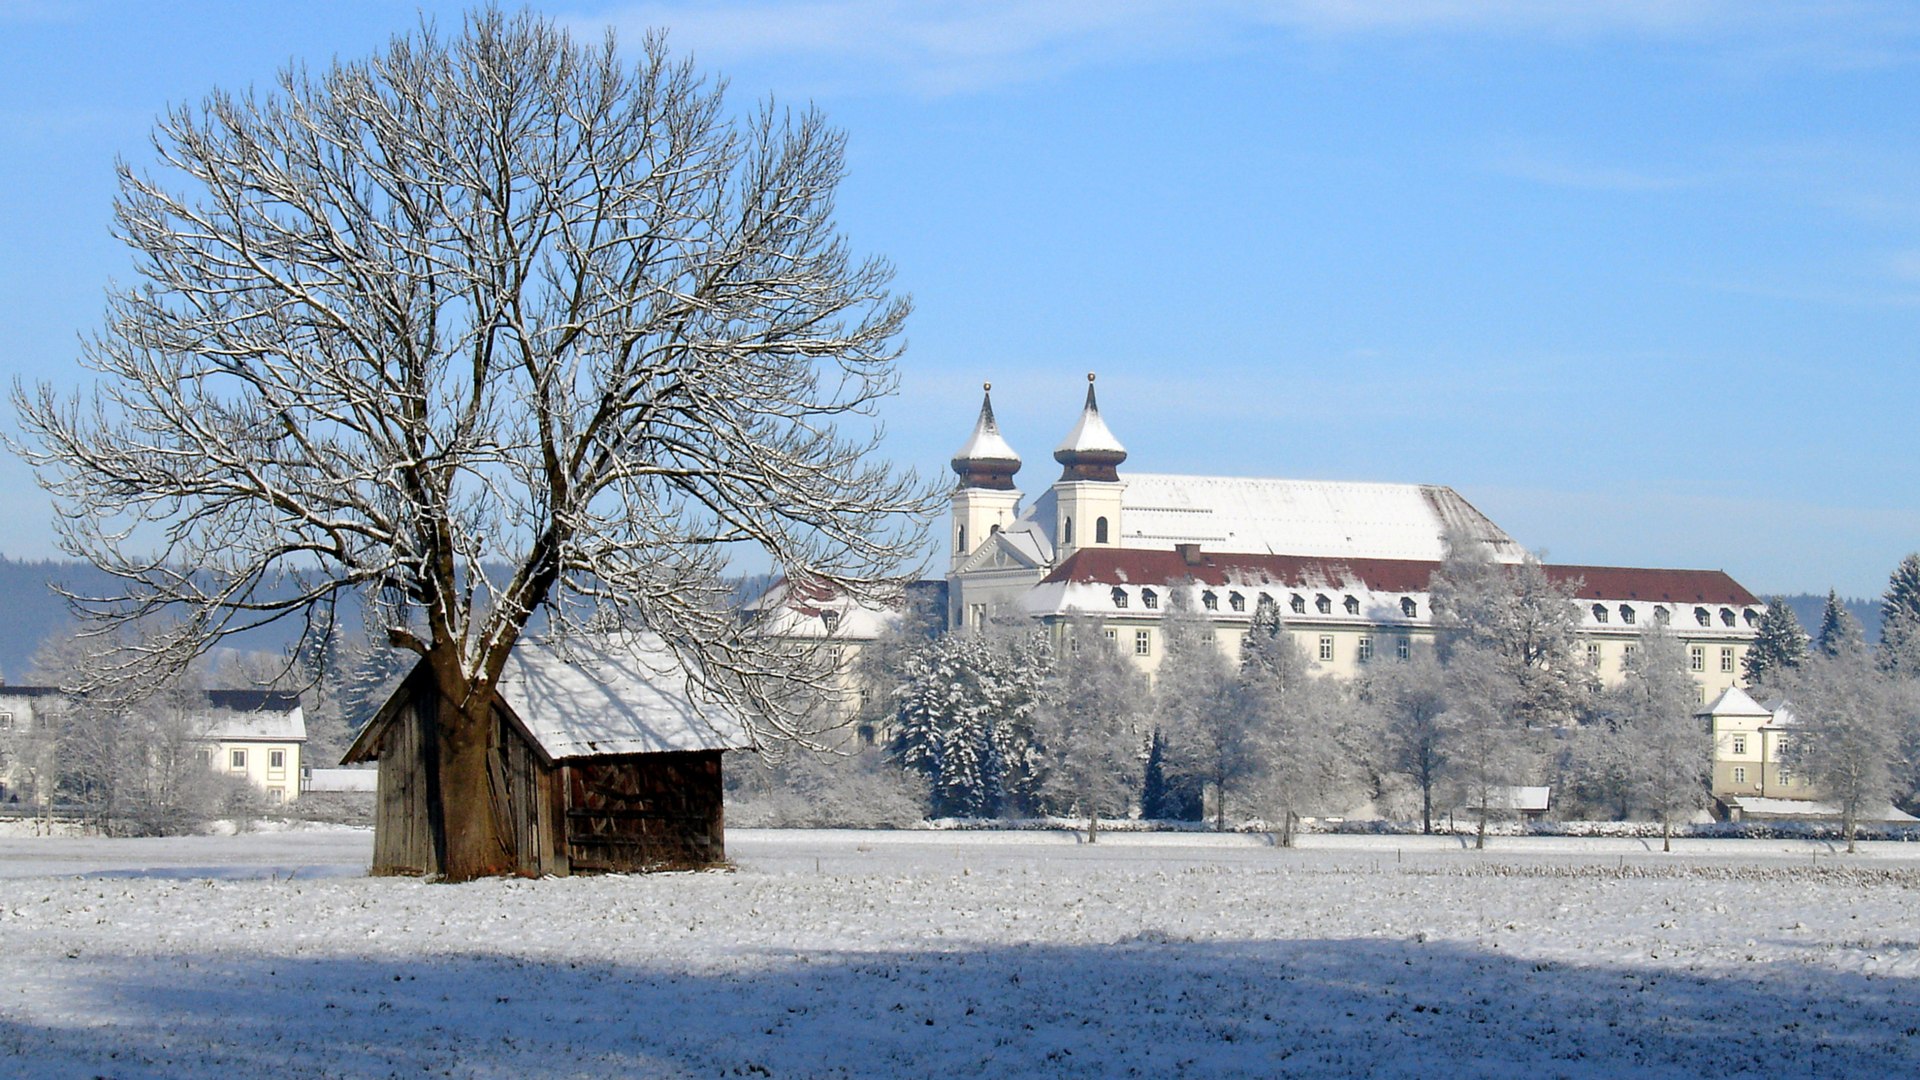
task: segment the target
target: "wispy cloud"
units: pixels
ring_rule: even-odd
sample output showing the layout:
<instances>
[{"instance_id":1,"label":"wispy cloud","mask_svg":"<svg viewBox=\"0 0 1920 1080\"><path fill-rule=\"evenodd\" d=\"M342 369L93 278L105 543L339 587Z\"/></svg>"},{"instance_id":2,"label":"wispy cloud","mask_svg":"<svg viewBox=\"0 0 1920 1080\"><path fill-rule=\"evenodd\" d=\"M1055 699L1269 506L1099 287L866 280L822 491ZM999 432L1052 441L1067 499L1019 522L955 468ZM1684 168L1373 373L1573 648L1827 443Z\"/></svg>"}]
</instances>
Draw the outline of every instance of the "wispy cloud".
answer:
<instances>
[{"instance_id":1,"label":"wispy cloud","mask_svg":"<svg viewBox=\"0 0 1920 1080\"><path fill-rule=\"evenodd\" d=\"M1897 6L1874 0L1811 5L1797 0L1171 0L716 0L645 0L577 12L569 21L583 29L614 25L630 40L649 27L669 27L682 46L725 64L767 57L803 60L828 69L824 79L896 86L935 96L1024 82L1091 65L1255 48L1288 38L1358 42L1383 37L1489 37L1568 41L1619 38L1707 41L1771 63L1884 63L1911 56L1918 25Z\"/></svg>"}]
</instances>

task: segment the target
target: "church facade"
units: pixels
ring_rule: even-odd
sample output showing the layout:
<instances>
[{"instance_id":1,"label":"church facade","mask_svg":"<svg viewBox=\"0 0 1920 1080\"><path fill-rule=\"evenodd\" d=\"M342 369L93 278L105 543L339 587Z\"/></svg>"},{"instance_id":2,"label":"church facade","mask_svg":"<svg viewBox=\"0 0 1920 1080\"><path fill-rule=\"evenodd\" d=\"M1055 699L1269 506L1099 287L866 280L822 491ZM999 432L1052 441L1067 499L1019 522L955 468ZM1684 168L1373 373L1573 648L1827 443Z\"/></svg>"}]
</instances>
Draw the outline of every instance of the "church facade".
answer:
<instances>
[{"instance_id":1,"label":"church facade","mask_svg":"<svg viewBox=\"0 0 1920 1080\"><path fill-rule=\"evenodd\" d=\"M1023 461L998 429L988 389L972 434L954 456L948 607L949 627L979 626L998 613L1015 612L1054 626L1076 618L1094 618L1143 671L1152 674L1160 662L1162 623L1174 588L1189 588L1221 651L1234 660L1262 597L1276 604L1305 655L1320 673L1353 678L1368 664L1433 647L1429 581L1444 555L1444 535L1460 529L1479 539L1500 563L1524 560L1524 548L1453 489L1436 485L1123 473L1128 454L1100 414L1091 374L1082 413L1053 454L1060 477L1029 503L1014 483ZM1576 583L1584 661L1607 683L1616 682L1646 629L1663 622L1682 643L1703 701L1742 682L1742 665L1766 607L1724 571L1548 565L1545 572L1555 581Z\"/></svg>"}]
</instances>

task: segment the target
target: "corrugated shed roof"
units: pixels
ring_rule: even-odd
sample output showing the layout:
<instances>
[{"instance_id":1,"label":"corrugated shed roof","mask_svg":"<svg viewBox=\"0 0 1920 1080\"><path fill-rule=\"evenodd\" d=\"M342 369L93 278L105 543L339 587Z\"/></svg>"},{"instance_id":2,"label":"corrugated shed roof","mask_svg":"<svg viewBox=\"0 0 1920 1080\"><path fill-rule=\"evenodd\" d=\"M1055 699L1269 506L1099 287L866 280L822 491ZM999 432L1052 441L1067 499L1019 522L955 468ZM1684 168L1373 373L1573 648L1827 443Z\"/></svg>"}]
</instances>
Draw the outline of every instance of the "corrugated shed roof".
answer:
<instances>
[{"instance_id":1,"label":"corrugated shed roof","mask_svg":"<svg viewBox=\"0 0 1920 1080\"><path fill-rule=\"evenodd\" d=\"M694 701L684 668L656 634L640 634L616 640L569 640L564 653L542 642L524 641L515 648L500 678L498 695L550 759L657 752L747 749L754 745L745 723L728 708Z\"/></svg>"}]
</instances>

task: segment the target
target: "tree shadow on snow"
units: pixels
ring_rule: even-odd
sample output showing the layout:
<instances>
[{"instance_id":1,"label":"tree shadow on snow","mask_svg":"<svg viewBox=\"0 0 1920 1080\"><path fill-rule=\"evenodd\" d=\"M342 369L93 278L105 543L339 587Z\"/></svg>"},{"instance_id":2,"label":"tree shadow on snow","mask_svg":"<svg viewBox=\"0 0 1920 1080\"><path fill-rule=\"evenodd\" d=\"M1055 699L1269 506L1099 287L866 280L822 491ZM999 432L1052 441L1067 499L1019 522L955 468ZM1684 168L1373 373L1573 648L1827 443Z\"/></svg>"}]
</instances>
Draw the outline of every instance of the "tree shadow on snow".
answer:
<instances>
[{"instance_id":1,"label":"tree shadow on snow","mask_svg":"<svg viewBox=\"0 0 1920 1080\"><path fill-rule=\"evenodd\" d=\"M12 1075L535 1076L1179 1076L1202 1075L1601 1077L1632 1076L1913 1075L1920 1066L1920 989L1914 981L1775 966L1721 979L1645 968L1567 966L1514 959L1465 943L1375 939L1195 943L1149 935L1105 945L976 947L942 951L733 954L716 941L712 970L688 971L480 955L426 956L395 960L204 955L74 959L84 970L57 990L65 1009L111 1026L55 1027L0 1021L0 1071Z\"/></svg>"}]
</instances>

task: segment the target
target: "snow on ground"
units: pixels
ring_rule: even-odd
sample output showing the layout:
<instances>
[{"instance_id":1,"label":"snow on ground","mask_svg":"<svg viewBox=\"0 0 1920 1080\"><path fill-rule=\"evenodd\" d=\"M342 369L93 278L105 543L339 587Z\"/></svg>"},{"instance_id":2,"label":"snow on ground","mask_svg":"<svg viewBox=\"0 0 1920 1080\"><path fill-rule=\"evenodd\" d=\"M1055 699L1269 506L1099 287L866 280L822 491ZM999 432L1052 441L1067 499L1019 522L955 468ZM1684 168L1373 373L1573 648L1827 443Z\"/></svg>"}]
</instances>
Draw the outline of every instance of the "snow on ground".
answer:
<instances>
[{"instance_id":1,"label":"snow on ground","mask_svg":"<svg viewBox=\"0 0 1920 1080\"><path fill-rule=\"evenodd\" d=\"M1065 833L732 832L733 872L441 885L360 876L372 848L367 832L257 834L155 841L0 836L0 1075L21 1076L1003 1076L1848 1076L1920 1074L1920 845L1877 844L1852 857L1806 841L1686 840L1672 856L1641 840L1503 838L1481 853L1452 838L1307 836L1290 852L1248 835L1113 834L1090 846Z\"/></svg>"}]
</instances>

